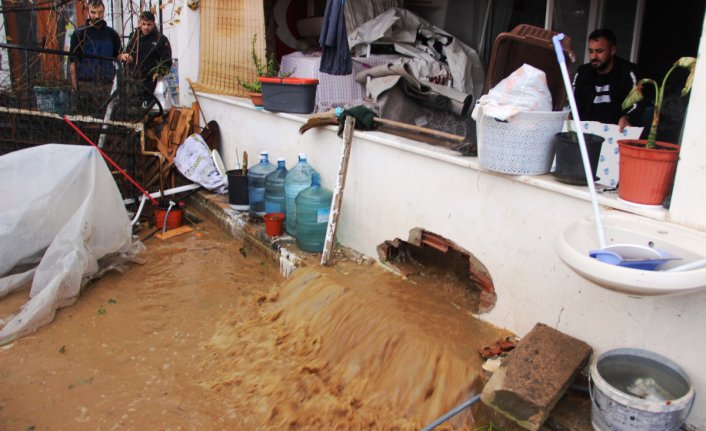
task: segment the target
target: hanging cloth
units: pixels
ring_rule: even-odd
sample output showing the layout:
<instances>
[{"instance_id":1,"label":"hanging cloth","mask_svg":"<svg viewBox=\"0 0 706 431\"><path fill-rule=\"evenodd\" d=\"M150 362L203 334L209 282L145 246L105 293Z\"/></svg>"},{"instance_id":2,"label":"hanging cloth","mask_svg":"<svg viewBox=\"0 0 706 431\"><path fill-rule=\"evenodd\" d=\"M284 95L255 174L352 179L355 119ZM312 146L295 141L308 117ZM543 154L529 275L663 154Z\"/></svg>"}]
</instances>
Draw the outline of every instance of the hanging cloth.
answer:
<instances>
[{"instance_id":1,"label":"hanging cloth","mask_svg":"<svg viewBox=\"0 0 706 431\"><path fill-rule=\"evenodd\" d=\"M319 41L322 48L322 53L319 71L321 72L334 75L347 75L352 73L352 60L348 43L344 10L344 6L345 0L328 0L326 5L323 23Z\"/></svg>"}]
</instances>

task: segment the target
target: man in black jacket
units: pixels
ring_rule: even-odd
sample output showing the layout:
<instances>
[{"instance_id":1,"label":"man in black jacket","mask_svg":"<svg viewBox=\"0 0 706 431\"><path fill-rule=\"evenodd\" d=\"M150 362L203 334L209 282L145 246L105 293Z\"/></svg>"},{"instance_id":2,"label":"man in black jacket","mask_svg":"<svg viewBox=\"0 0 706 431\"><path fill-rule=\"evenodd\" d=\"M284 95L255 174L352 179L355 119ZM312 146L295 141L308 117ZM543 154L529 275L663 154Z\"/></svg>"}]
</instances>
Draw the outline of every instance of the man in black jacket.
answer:
<instances>
[{"instance_id":1,"label":"man in black jacket","mask_svg":"<svg viewBox=\"0 0 706 431\"><path fill-rule=\"evenodd\" d=\"M131 36L124 53L119 55L118 59L127 63L134 79L140 81L144 87L144 100L149 101L155 89L158 78L169 73L172 64L171 47L168 39L157 30L153 12L145 11L140 14L139 29Z\"/></svg>"},{"instance_id":2,"label":"man in black jacket","mask_svg":"<svg viewBox=\"0 0 706 431\"><path fill-rule=\"evenodd\" d=\"M640 107L634 105L626 110L621 109L622 102L639 79L636 65L616 55L616 38L614 33L607 29L597 29L590 34L588 40L589 63L580 66L574 78L573 87L577 106L581 120L592 121L619 125L621 132L625 126L640 125L641 113Z\"/></svg>"},{"instance_id":3,"label":"man in black jacket","mask_svg":"<svg viewBox=\"0 0 706 431\"><path fill-rule=\"evenodd\" d=\"M121 42L119 34L107 25L104 19L105 7L102 0L89 0L88 5L88 18L85 25L77 29L72 35L70 41L70 51L74 56L69 57L69 69L72 88L76 97L74 101L74 107L77 112L83 114L91 113L95 114L97 108L104 104L109 97L115 74L115 67L113 61L87 57L83 55L97 56L108 58L117 58L121 48Z\"/></svg>"}]
</instances>

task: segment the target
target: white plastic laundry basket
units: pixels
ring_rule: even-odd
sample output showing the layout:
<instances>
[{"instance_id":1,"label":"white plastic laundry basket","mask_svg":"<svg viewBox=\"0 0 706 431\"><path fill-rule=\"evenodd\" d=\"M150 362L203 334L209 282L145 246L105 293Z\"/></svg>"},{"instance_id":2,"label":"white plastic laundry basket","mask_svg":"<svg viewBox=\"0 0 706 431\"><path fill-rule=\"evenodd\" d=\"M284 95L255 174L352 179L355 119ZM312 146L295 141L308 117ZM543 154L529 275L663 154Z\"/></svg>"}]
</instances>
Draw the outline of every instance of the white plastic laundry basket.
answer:
<instances>
[{"instance_id":1,"label":"white plastic laundry basket","mask_svg":"<svg viewBox=\"0 0 706 431\"><path fill-rule=\"evenodd\" d=\"M561 132L564 120L569 111L525 111L516 115L506 122L483 115L477 125L477 135L479 151L479 160L482 167L497 172L513 175L540 175L549 173L554 155L553 137L556 133Z\"/></svg>"}]
</instances>

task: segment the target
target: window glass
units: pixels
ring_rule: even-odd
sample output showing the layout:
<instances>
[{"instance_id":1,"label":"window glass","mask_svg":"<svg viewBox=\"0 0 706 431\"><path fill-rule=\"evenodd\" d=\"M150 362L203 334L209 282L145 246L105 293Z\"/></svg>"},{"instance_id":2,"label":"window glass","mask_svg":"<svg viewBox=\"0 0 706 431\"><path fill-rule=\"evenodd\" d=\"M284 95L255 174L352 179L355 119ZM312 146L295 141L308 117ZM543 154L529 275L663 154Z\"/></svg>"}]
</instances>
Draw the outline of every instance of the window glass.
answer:
<instances>
[{"instance_id":1,"label":"window glass","mask_svg":"<svg viewBox=\"0 0 706 431\"><path fill-rule=\"evenodd\" d=\"M484 46L479 54L487 70L495 38L502 32L509 32L518 25L525 24L543 28L545 27L546 5L546 0L495 0L491 2L490 11L490 18L486 32Z\"/></svg>"},{"instance_id":2,"label":"window glass","mask_svg":"<svg viewBox=\"0 0 706 431\"><path fill-rule=\"evenodd\" d=\"M604 23L603 27L611 29L616 35L617 43L617 55L625 59L631 60L631 49L633 41L633 34L636 10L637 6L637 0L606 0L604 12Z\"/></svg>"},{"instance_id":3,"label":"window glass","mask_svg":"<svg viewBox=\"0 0 706 431\"><path fill-rule=\"evenodd\" d=\"M554 3L554 9L552 15L552 30L558 32L564 33L571 37L573 50L576 56L576 61L572 68L573 71L579 65L585 63L585 55L587 39L588 18L589 14L590 0L562 0Z\"/></svg>"}]
</instances>

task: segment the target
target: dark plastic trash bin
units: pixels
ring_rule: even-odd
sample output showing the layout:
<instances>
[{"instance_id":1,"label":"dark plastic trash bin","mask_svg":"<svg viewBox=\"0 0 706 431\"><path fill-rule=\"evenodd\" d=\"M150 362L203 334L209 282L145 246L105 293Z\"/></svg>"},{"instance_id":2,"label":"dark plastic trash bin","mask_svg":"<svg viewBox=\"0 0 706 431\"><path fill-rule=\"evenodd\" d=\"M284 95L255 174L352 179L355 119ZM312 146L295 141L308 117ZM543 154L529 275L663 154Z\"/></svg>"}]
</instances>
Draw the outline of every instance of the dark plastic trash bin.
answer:
<instances>
[{"instance_id":1,"label":"dark plastic trash bin","mask_svg":"<svg viewBox=\"0 0 706 431\"><path fill-rule=\"evenodd\" d=\"M259 80L262 84L263 106L265 110L276 112L297 113L303 113L305 114L313 112L315 107L316 91L318 83L318 79L292 78L274 78L260 77Z\"/></svg>"}]
</instances>

